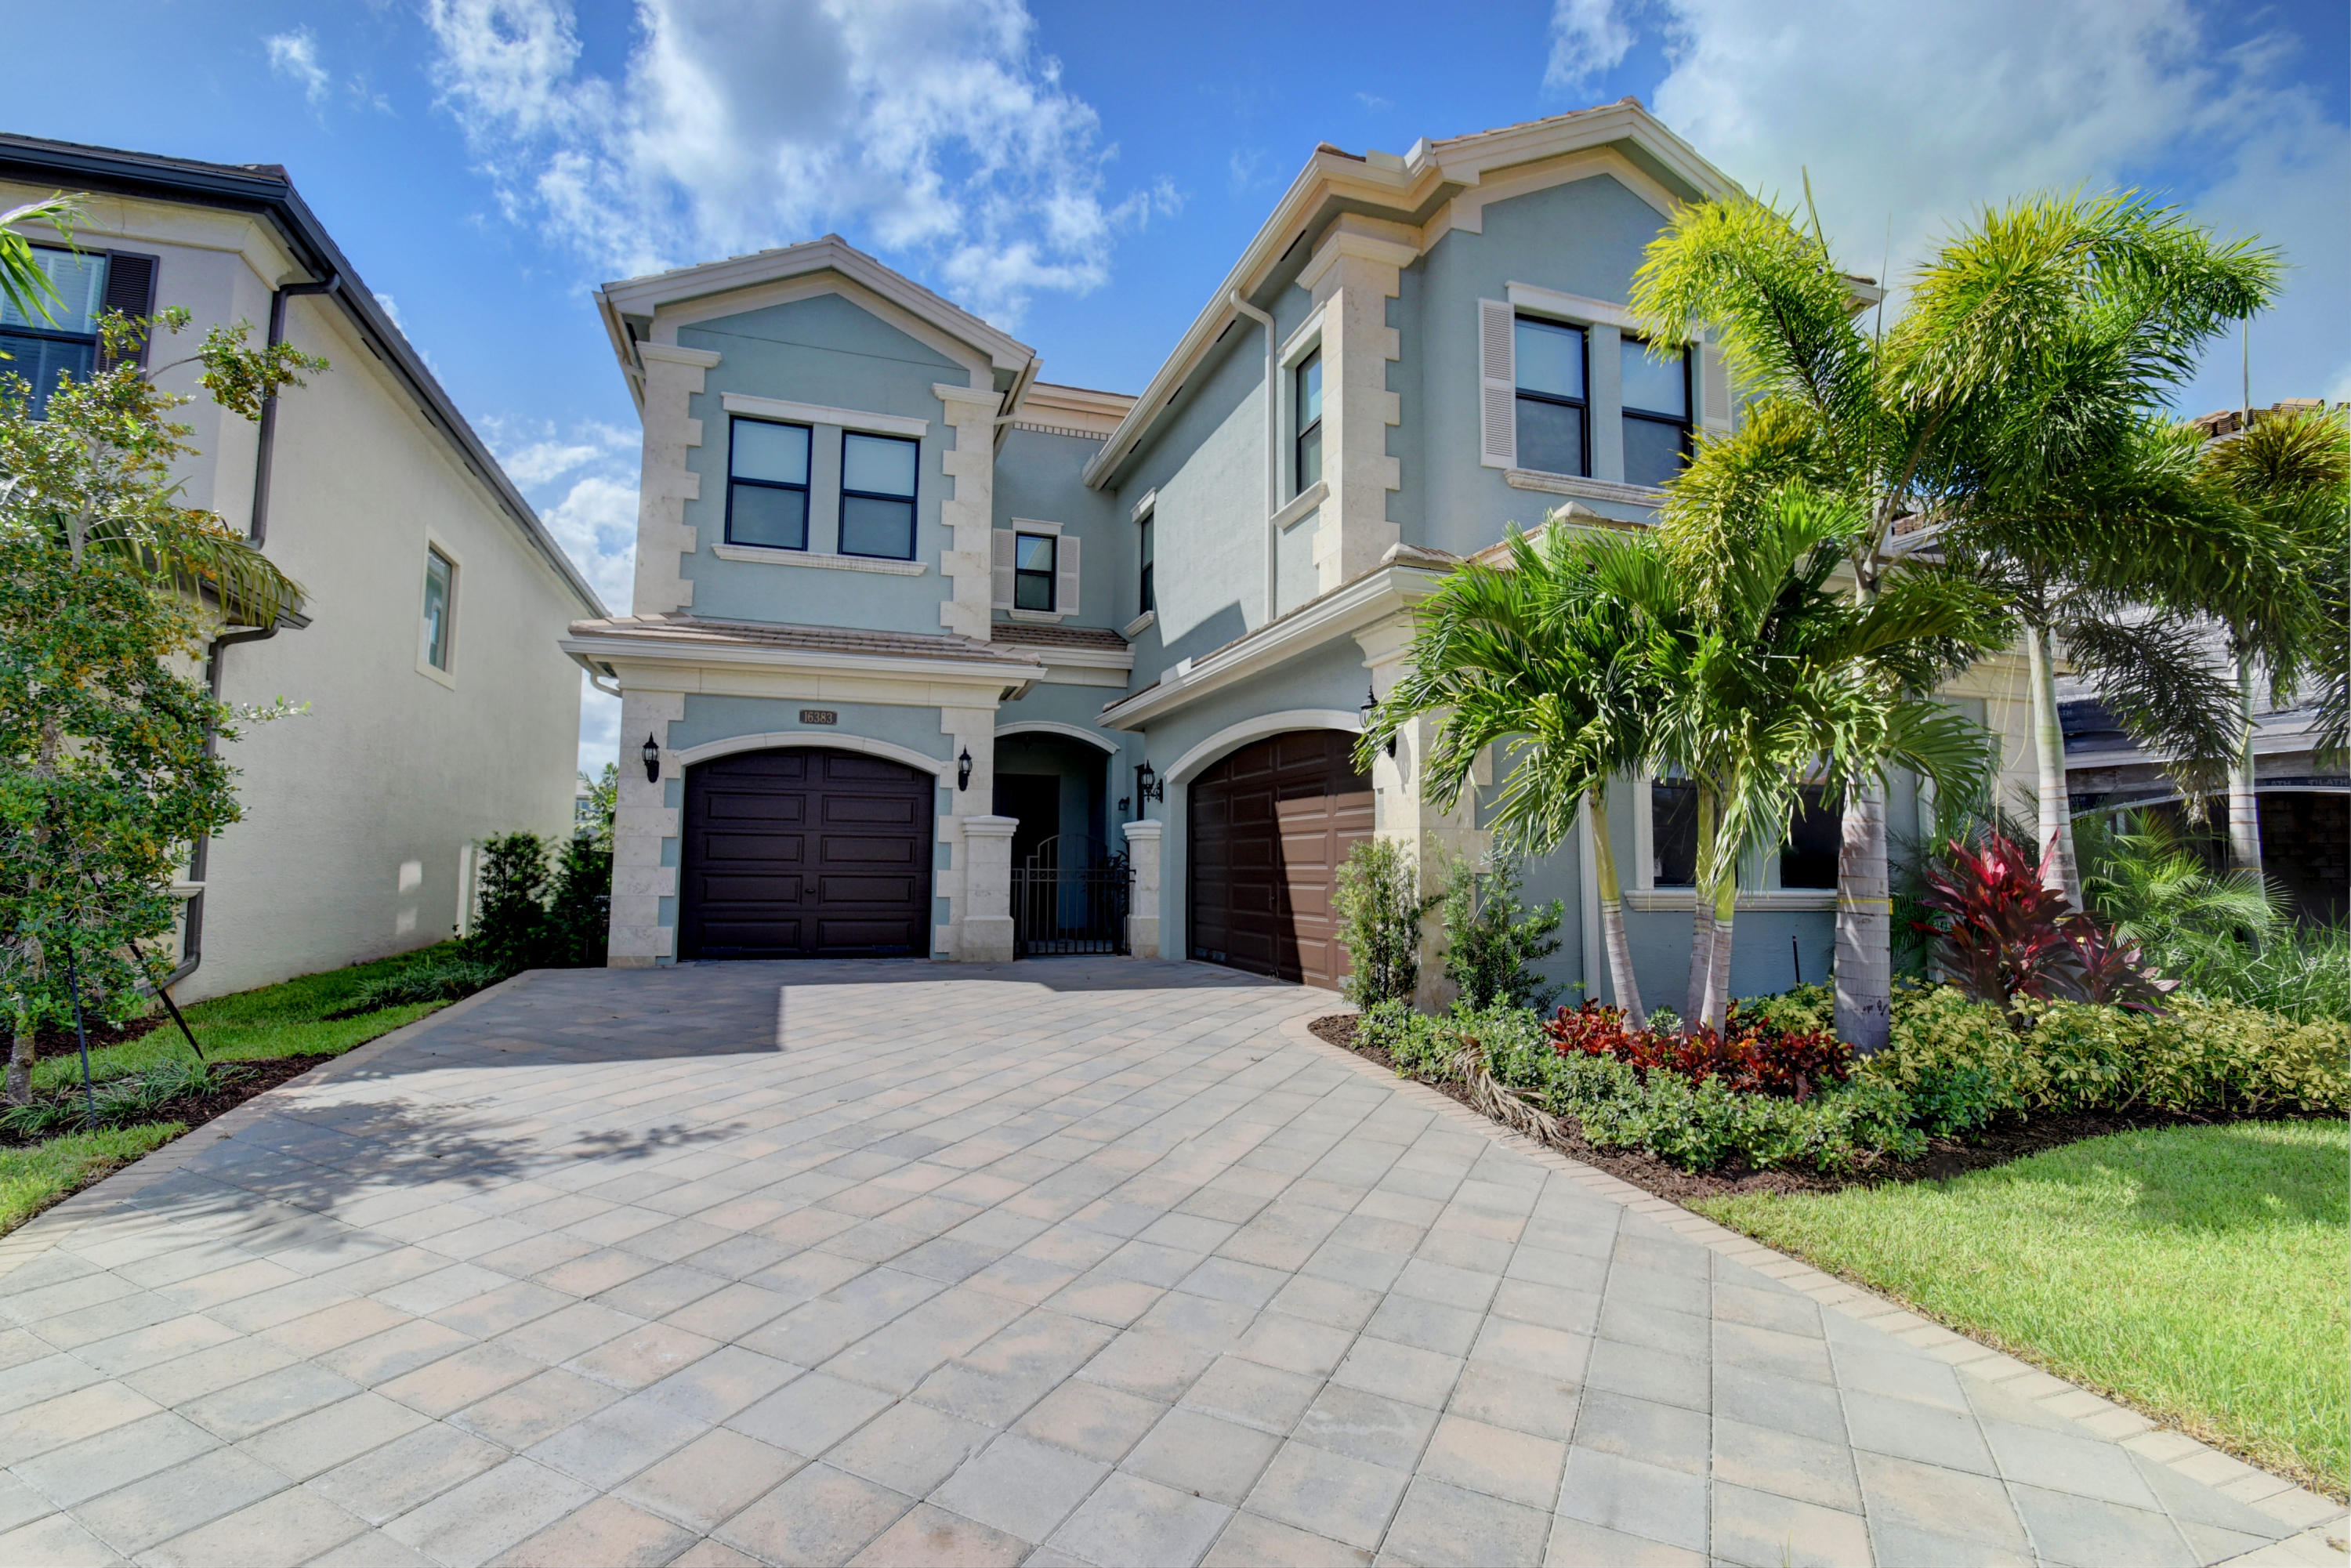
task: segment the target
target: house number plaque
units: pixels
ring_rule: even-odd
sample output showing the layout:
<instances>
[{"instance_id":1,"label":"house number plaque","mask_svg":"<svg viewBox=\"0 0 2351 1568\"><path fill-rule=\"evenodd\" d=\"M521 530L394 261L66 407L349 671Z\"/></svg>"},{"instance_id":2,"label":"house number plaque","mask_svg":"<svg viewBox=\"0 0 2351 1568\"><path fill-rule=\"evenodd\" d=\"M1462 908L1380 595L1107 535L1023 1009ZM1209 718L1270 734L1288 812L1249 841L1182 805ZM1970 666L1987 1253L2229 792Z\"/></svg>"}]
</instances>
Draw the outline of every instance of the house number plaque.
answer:
<instances>
[{"instance_id":1,"label":"house number plaque","mask_svg":"<svg viewBox=\"0 0 2351 1568\"><path fill-rule=\"evenodd\" d=\"M833 710L811 708L804 708L799 711L799 723L810 726L833 726L838 724L838 713Z\"/></svg>"}]
</instances>

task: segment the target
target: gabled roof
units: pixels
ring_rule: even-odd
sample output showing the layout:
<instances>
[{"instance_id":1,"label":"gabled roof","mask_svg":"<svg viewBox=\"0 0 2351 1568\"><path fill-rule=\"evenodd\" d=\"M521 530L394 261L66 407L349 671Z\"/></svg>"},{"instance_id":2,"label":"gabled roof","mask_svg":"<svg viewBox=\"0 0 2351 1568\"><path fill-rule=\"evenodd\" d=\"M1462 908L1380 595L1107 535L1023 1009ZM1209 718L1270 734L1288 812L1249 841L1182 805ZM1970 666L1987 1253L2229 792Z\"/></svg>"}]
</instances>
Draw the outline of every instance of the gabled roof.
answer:
<instances>
[{"instance_id":1,"label":"gabled roof","mask_svg":"<svg viewBox=\"0 0 2351 1568\"><path fill-rule=\"evenodd\" d=\"M97 192L246 213L269 224L299 267L315 280L336 284L331 295L364 343L417 401L422 412L538 553L551 565L584 607L601 616L605 607L485 445L294 187L285 168L275 164L223 164L0 133L0 180L64 190Z\"/></svg>"},{"instance_id":2,"label":"gabled roof","mask_svg":"<svg viewBox=\"0 0 2351 1568\"><path fill-rule=\"evenodd\" d=\"M1616 103L1437 141L1422 140L1402 156L1376 152L1356 154L1321 143L1112 436L1084 472L1087 485L1105 486L1164 413L1238 315L1234 295L1263 307L1257 296L1292 250L1322 230L1342 212L1372 214L1416 226L1427 224L1450 199L1478 186L1486 177L1567 153L1611 146L1630 149L1674 184L1699 196L1724 195L1740 188L1629 96Z\"/></svg>"},{"instance_id":3,"label":"gabled roof","mask_svg":"<svg viewBox=\"0 0 2351 1568\"><path fill-rule=\"evenodd\" d=\"M660 308L825 272L838 274L976 350L1017 387L1034 376L1038 358L1035 350L830 233L815 240L606 284L595 295L616 355L635 380L633 343L642 335L632 328L648 325Z\"/></svg>"}]
</instances>

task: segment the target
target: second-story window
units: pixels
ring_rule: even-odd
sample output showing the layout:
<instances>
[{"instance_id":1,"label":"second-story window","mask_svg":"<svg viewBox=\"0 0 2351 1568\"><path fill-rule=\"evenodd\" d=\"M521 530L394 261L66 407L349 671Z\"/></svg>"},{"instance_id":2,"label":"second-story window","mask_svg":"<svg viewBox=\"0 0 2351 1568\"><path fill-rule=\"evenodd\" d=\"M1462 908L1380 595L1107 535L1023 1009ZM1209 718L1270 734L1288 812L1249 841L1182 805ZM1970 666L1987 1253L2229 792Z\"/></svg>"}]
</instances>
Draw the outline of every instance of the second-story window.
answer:
<instances>
[{"instance_id":1,"label":"second-story window","mask_svg":"<svg viewBox=\"0 0 2351 1568\"><path fill-rule=\"evenodd\" d=\"M1319 350L1295 368L1294 402L1296 426L1293 493L1301 493L1322 479L1322 368Z\"/></svg>"},{"instance_id":2,"label":"second-story window","mask_svg":"<svg viewBox=\"0 0 2351 1568\"><path fill-rule=\"evenodd\" d=\"M731 421L729 486L725 536L729 543L795 549L808 549L810 427L737 417Z\"/></svg>"},{"instance_id":3,"label":"second-story window","mask_svg":"<svg viewBox=\"0 0 2351 1568\"><path fill-rule=\"evenodd\" d=\"M1589 476L1589 458L1586 335L1582 328L1520 317L1514 323L1514 355L1516 370L1516 462L1520 468L1563 475Z\"/></svg>"},{"instance_id":4,"label":"second-story window","mask_svg":"<svg viewBox=\"0 0 2351 1568\"><path fill-rule=\"evenodd\" d=\"M918 444L915 440L844 432L839 550L843 554L904 559L914 559Z\"/></svg>"},{"instance_id":5,"label":"second-story window","mask_svg":"<svg viewBox=\"0 0 2351 1568\"><path fill-rule=\"evenodd\" d=\"M32 388L31 411L36 418L45 414L47 400L63 374L80 382L89 380L98 365L99 341L98 325L105 306L109 257L34 246L31 258L56 291L57 298L45 300L51 319L19 311L0 296L0 351L11 356L0 364L0 371L22 377Z\"/></svg>"},{"instance_id":6,"label":"second-story window","mask_svg":"<svg viewBox=\"0 0 2351 1568\"><path fill-rule=\"evenodd\" d=\"M1138 614L1155 612L1155 597L1154 579L1155 553L1154 514L1146 513L1140 522L1140 570Z\"/></svg>"},{"instance_id":7,"label":"second-story window","mask_svg":"<svg viewBox=\"0 0 2351 1568\"><path fill-rule=\"evenodd\" d=\"M450 559L440 549L428 547L424 583L421 655L431 668L447 673L451 661L455 568Z\"/></svg>"},{"instance_id":8,"label":"second-story window","mask_svg":"<svg viewBox=\"0 0 2351 1568\"><path fill-rule=\"evenodd\" d=\"M1628 336L1621 340L1625 471L1627 483L1660 486L1681 472L1690 448L1688 356L1687 350L1664 360L1652 356L1644 341Z\"/></svg>"},{"instance_id":9,"label":"second-story window","mask_svg":"<svg viewBox=\"0 0 2351 1568\"><path fill-rule=\"evenodd\" d=\"M1014 607L1020 610L1050 612L1056 609L1055 588L1057 570L1057 540L1053 536L1021 533L1016 537Z\"/></svg>"}]
</instances>

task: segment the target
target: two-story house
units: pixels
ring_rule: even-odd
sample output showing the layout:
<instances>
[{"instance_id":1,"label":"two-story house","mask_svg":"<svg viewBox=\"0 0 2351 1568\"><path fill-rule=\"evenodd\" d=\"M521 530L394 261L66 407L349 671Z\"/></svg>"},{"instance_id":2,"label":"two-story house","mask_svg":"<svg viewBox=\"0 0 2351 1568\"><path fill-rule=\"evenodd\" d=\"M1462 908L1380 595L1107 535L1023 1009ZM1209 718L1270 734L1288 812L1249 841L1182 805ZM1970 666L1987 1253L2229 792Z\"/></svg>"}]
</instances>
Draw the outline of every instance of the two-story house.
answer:
<instances>
[{"instance_id":1,"label":"two-story house","mask_svg":"<svg viewBox=\"0 0 2351 1568\"><path fill-rule=\"evenodd\" d=\"M1593 526L1644 527L1696 435L1736 418L1723 367L1706 346L1666 361L1634 336L1625 301L1644 249L1677 206L1733 187L1636 103L1627 102L1383 154L1319 148L1139 397L1042 382L1035 352L833 238L607 286L600 301L646 427L635 613L575 626L566 648L624 695L624 748L648 750L622 792L611 949L616 963L740 955L896 953L980 960L1009 956L1007 866L1050 833L1123 844L1134 860L1133 947L1331 986L1344 970L1330 912L1337 865L1370 834L1408 842L1426 866L1487 844L1474 800L1440 812L1416 792L1424 725L1364 774L1351 759L1363 708L1397 678L1417 602L1459 561L1564 506ZM1825 976L1833 938L1834 823L1815 810L1752 880L1733 985L1750 991ZM1671 781L1626 780L1631 809L1614 813L1644 991L1677 997L1688 939L1691 813ZM1589 845L1578 842L1530 870L1530 892L1569 906L1559 978L1604 985ZM1951 693L2023 755L2025 687L2014 672L1982 666ZM1917 801L1907 789L1891 804L1896 831L1916 831Z\"/></svg>"},{"instance_id":2,"label":"two-story house","mask_svg":"<svg viewBox=\"0 0 2351 1568\"><path fill-rule=\"evenodd\" d=\"M280 167L225 164L0 135L0 209L61 193L88 194L71 236L34 231L37 258L58 287L64 306L45 320L0 310L0 349L42 400L60 374L87 375L99 361L99 317L186 308L190 329L145 346L160 385L194 399L178 413L197 452L178 465L184 504L215 513L273 558L303 590L301 609L272 627L214 627L200 658L214 692L236 704L304 704L300 716L250 727L223 753L236 768L245 819L192 852L174 967L174 995L189 1001L444 941L470 910L482 840L518 829L568 833L576 771L580 674L555 643L570 620L603 608ZM245 324L253 344L283 340L326 358L332 368L273 401L257 423L224 411L203 392L191 354L209 329Z\"/></svg>"}]
</instances>

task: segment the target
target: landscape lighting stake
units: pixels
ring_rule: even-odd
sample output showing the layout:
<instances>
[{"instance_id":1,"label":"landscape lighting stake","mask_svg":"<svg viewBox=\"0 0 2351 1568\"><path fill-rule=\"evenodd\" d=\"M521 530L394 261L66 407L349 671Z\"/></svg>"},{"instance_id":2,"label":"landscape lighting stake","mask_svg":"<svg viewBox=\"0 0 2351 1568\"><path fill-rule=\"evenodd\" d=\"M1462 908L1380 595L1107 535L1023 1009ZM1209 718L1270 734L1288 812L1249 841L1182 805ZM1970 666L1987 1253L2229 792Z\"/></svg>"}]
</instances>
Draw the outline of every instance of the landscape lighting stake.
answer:
<instances>
[{"instance_id":1,"label":"landscape lighting stake","mask_svg":"<svg viewBox=\"0 0 2351 1568\"><path fill-rule=\"evenodd\" d=\"M69 941L67 946L69 988L74 1011L77 1037L86 1092L86 1130L95 1130L95 1100L81 1001L79 995L74 945Z\"/></svg>"}]
</instances>

